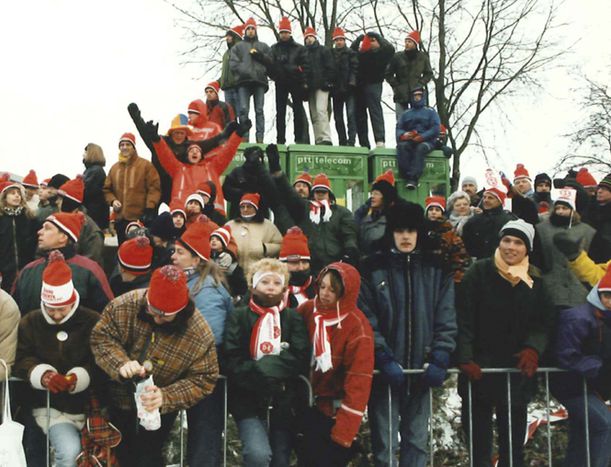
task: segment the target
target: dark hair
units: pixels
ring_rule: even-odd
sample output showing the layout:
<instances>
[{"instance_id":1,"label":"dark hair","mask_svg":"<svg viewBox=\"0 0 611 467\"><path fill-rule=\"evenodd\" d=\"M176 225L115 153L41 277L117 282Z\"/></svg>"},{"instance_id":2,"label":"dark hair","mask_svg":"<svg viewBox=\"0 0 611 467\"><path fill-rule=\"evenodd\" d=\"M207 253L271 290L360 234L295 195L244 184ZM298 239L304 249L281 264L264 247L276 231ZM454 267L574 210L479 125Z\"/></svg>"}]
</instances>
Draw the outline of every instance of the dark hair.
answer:
<instances>
[{"instance_id":1,"label":"dark hair","mask_svg":"<svg viewBox=\"0 0 611 467\"><path fill-rule=\"evenodd\" d=\"M344 295L345 289L341 275L337 270L333 269L327 269L321 277L321 282L325 276L329 275L330 279L331 286L334 290L337 297L339 299Z\"/></svg>"}]
</instances>

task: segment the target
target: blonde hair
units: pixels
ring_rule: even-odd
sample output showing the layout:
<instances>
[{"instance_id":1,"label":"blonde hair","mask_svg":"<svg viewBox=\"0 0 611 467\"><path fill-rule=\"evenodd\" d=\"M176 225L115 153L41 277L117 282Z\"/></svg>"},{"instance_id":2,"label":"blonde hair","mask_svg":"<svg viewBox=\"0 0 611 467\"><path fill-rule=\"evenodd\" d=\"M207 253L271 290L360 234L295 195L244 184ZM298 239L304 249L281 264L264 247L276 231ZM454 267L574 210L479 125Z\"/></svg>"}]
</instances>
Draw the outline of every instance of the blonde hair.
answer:
<instances>
[{"instance_id":1,"label":"blonde hair","mask_svg":"<svg viewBox=\"0 0 611 467\"><path fill-rule=\"evenodd\" d=\"M196 283L191 293L192 295L196 295L200 291L207 276L210 275L217 286L222 286L229 290L229 287L225 275L219 267L213 261L209 261L201 260L196 269L199 274L199 278Z\"/></svg>"},{"instance_id":2,"label":"blonde hair","mask_svg":"<svg viewBox=\"0 0 611 467\"><path fill-rule=\"evenodd\" d=\"M287 265L277 259L269 258L264 258L257 261L251 265L247 273L247 281L249 288L252 288L252 282L254 274L258 272L271 272L276 273L284 277L284 284L288 286L289 280L289 274Z\"/></svg>"},{"instance_id":3,"label":"blonde hair","mask_svg":"<svg viewBox=\"0 0 611 467\"><path fill-rule=\"evenodd\" d=\"M32 219L36 216L34 214L27 204L26 197L25 188L20 184L16 184L16 186L10 188L5 190L0 196L0 216L4 215L4 209L7 207L6 198L9 191L15 189L19 190L21 196L21 200L20 207L22 207L27 218Z\"/></svg>"},{"instance_id":4,"label":"blonde hair","mask_svg":"<svg viewBox=\"0 0 611 467\"><path fill-rule=\"evenodd\" d=\"M84 162L96 165L105 166L106 162L104 154L102 148L98 145L94 143L89 143L85 148Z\"/></svg>"}]
</instances>

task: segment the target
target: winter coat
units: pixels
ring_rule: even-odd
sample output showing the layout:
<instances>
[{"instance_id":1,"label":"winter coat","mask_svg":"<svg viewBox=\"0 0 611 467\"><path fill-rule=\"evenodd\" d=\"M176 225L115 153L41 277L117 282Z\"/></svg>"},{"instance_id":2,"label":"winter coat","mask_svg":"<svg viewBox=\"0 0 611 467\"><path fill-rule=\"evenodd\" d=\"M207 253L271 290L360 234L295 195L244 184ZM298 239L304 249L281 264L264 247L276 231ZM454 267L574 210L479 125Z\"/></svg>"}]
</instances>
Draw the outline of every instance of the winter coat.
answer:
<instances>
[{"instance_id":1,"label":"winter coat","mask_svg":"<svg viewBox=\"0 0 611 467\"><path fill-rule=\"evenodd\" d=\"M17 344L18 328L21 315L18 307L13 298L4 290L0 289L0 358L4 360L9 368L9 374L14 363ZM0 383L6 379L4 368L0 366Z\"/></svg>"},{"instance_id":2,"label":"winter coat","mask_svg":"<svg viewBox=\"0 0 611 467\"><path fill-rule=\"evenodd\" d=\"M206 104L200 99L196 99L189 104L189 109L193 109L199 112L199 114L192 122L191 126L192 132L189 138L190 141L201 141L210 139L220 134L223 128L218 124L209 120L208 115L209 110Z\"/></svg>"},{"instance_id":3,"label":"winter coat","mask_svg":"<svg viewBox=\"0 0 611 467\"><path fill-rule=\"evenodd\" d=\"M259 207L262 217L267 218L269 214L268 205L268 197L263 185L262 179L265 175L266 169L264 165L258 162L254 164L246 160L242 165L233 168L231 172L225 177L222 188L226 200L230 203L229 212L229 218L234 219L238 218L240 214L239 204L243 195L247 193L259 193L261 196Z\"/></svg>"},{"instance_id":4,"label":"winter coat","mask_svg":"<svg viewBox=\"0 0 611 467\"><path fill-rule=\"evenodd\" d=\"M73 244L58 250L63 254L66 262L72 271L72 279L75 289L79 292L81 306L101 312L107 304L114 297L104 272L100 266L89 258L76 254ZM45 256L28 263L20 272L14 285L12 294L20 309L23 316L30 311L40 308L40 297L42 285L42 275L47 263L48 251Z\"/></svg>"},{"instance_id":5,"label":"winter coat","mask_svg":"<svg viewBox=\"0 0 611 467\"><path fill-rule=\"evenodd\" d=\"M306 80L310 94L317 90L330 91L334 84L336 75L335 64L331 50L317 41L312 44L305 46L309 66L306 72Z\"/></svg>"},{"instance_id":6,"label":"winter coat","mask_svg":"<svg viewBox=\"0 0 611 467\"><path fill-rule=\"evenodd\" d=\"M341 276L344 287L344 294L338 302L338 306L328 310L323 309L317 299L310 300L299 307L298 311L302 315L307 326L310 339L312 341L316 327L313 315L315 309L331 318L335 318L338 313L345 316L340 325L328 326L326 331L329 335L333 367L324 373L319 370L311 370L311 382L317 408L328 417L334 417L335 422L331 430L331 439L342 446L350 447L359 429L363 415L369 399L374 365L374 338L371 326L364 314L356 305L360 287L360 276L355 269L344 263L335 263L328 268L336 270Z\"/></svg>"},{"instance_id":7,"label":"winter coat","mask_svg":"<svg viewBox=\"0 0 611 467\"><path fill-rule=\"evenodd\" d=\"M502 206L489 210L485 210L481 213L470 218L464 226L462 238L468 253L474 259L487 258L493 256L496 249L499 243L499 233L501 229L507 222L516 218L513 214L503 210Z\"/></svg>"},{"instance_id":8,"label":"winter coat","mask_svg":"<svg viewBox=\"0 0 611 467\"><path fill-rule=\"evenodd\" d=\"M215 343L217 347L222 345L226 319L228 315L233 311L233 307L231 297L223 285L215 283L214 279L209 275L199 284L201 275L195 272L188 275L188 285L191 297L194 302L197 309L205 319L211 329L215 339Z\"/></svg>"},{"instance_id":9,"label":"winter coat","mask_svg":"<svg viewBox=\"0 0 611 467\"><path fill-rule=\"evenodd\" d=\"M85 222L80 232L78 241L76 244L76 253L94 261L104 269L104 235L101 229L89 215L85 214Z\"/></svg>"},{"instance_id":10,"label":"winter coat","mask_svg":"<svg viewBox=\"0 0 611 467\"><path fill-rule=\"evenodd\" d=\"M370 49L364 52L359 50L361 42L364 36L360 36L351 44L350 48L358 53L358 62L357 85L359 86L383 82L386 69L395 51L394 47L385 39L375 32L369 34L375 36L380 44L379 49Z\"/></svg>"},{"instance_id":11,"label":"winter coat","mask_svg":"<svg viewBox=\"0 0 611 467\"><path fill-rule=\"evenodd\" d=\"M306 80L306 75L310 67L305 47L296 42L291 38L285 42L280 41L271 46L271 57L273 61L270 76L276 83L280 83L286 86L295 87L303 87Z\"/></svg>"},{"instance_id":12,"label":"winter coat","mask_svg":"<svg viewBox=\"0 0 611 467\"><path fill-rule=\"evenodd\" d=\"M19 215L10 215L4 212L0 212L0 272L2 276L2 289L9 291L12 286L18 271L34 258L35 249L37 242L37 223L35 219L30 219L23 209Z\"/></svg>"},{"instance_id":13,"label":"winter coat","mask_svg":"<svg viewBox=\"0 0 611 467\"><path fill-rule=\"evenodd\" d=\"M103 188L106 177L105 169L100 165L85 163L86 170L83 173L83 179L85 187L84 193L83 204L88 214L101 229L108 229L109 221L109 207L104 198Z\"/></svg>"},{"instance_id":14,"label":"winter coat","mask_svg":"<svg viewBox=\"0 0 611 467\"><path fill-rule=\"evenodd\" d=\"M600 395L604 400L608 400L611 396L611 312L604 307L600 300L597 287L594 287L587 296L587 301L576 307L559 312L557 337L555 348L555 354L558 366L571 372L569 373L554 375L552 389L556 398L583 396L583 381L582 376L586 378L589 390L594 391Z\"/></svg>"},{"instance_id":15,"label":"winter coat","mask_svg":"<svg viewBox=\"0 0 611 467\"><path fill-rule=\"evenodd\" d=\"M588 213L588 221L590 225L596 229L596 234L592 242L589 253L592 260L598 263L602 263L611 260L611 201L605 205L601 205L594 203Z\"/></svg>"},{"instance_id":16,"label":"winter coat","mask_svg":"<svg viewBox=\"0 0 611 467\"><path fill-rule=\"evenodd\" d=\"M256 36L253 39L245 38L231 48L229 63L229 67L232 74L235 79L236 86L251 85L259 85L264 87L266 92L268 88L268 74L266 64L271 66L271 49L265 42L260 42ZM256 49L261 56L261 61L257 61L250 52L252 49Z\"/></svg>"},{"instance_id":17,"label":"winter coat","mask_svg":"<svg viewBox=\"0 0 611 467\"><path fill-rule=\"evenodd\" d=\"M219 128L224 129L227 124L232 121L236 120L236 116L233 107L229 104L225 102L218 100L211 103L208 99L206 103L208 112L208 118L209 122L217 124Z\"/></svg>"},{"instance_id":18,"label":"winter coat","mask_svg":"<svg viewBox=\"0 0 611 467\"><path fill-rule=\"evenodd\" d=\"M358 303L370 322L374 331L376 351L384 351L391 355L406 369L422 369L432 351L444 352L449 356L455 349L457 332L456 315L454 304L454 286L452 278L447 272L425 261L420 253L405 254L387 250L375 255L364 261L361 268L363 278Z\"/></svg>"},{"instance_id":19,"label":"winter coat","mask_svg":"<svg viewBox=\"0 0 611 467\"><path fill-rule=\"evenodd\" d=\"M146 209L156 209L161 197L159 176L153 165L148 161L134 154L125 163L117 162L111 168L106 178L103 189L106 202L110 207L115 199L122 203L121 209L117 214L117 218L130 221L139 219Z\"/></svg>"},{"instance_id":20,"label":"winter coat","mask_svg":"<svg viewBox=\"0 0 611 467\"><path fill-rule=\"evenodd\" d=\"M241 42L242 38L233 33L234 43L228 44L228 48L223 55L222 59L221 68L221 75L218 81L222 90L228 90L236 87L236 79L231 69L230 64L231 49L233 48L236 43Z\"/></svg>"},{"instance_id":21,"label":"winter coat","mask_svg":"<svg viewBox=\"0 0 611 467\"><path fill-rule=\"evenodd\" d=\"M14 369L14 375L30 382L31 386L28 390L27 398L30 406L34 408L46 407L46 393L40 379L46 371L51 370L64 375L74 372L78 378L74 391L50 395L51 407L61 412L72 414L82 414L89 399L88 389L94 378L98 380L89 343L91 331L100 317L98 312L79 306L76 311L66 322L59 324L50 324L40 309L33 311L22 318L19 325L18 347ZM58 341L57 334L62 331L67 333L67 341Z\"/></svg>"},{"instance_id":22,"label":"winter coat","mask_svg":"<svg viewBox=\"0 0 611 467\"><path fill-rule=\"evenodd\" d=\"M427 52L417 50L409 51L403 51L395 53L389 63L385 73L385 80L393 87L394 101L405 105L410 102L412 89L413 90L419 87L425 88L428 82L433 78L433 73Z\"/></svg>"},{"instance_id":23,"label":"winter coat","mask_svg":"<svg viewBox=\"0 0 611 467\"><path fill-rule=\"evenodd\" d=\"M387 222L385 214L383 210L372 210L370 207L370 202L367 202L355 211L354 216L358 231L358 241L360 252L363 257L368 256L372 254L379 249L379 243L384 236Z\"/></svg>"},{"instance_id":24,"label":"winter coat","mask_svg":"<svg viewBox=\"0 0 611 467\"><path fill-rule=\"evenodd\" d=\"M575 241L579 241L580 248L587 251L595 232L593 228L586 224L576 221L570 228L553 225L549 219L539 223L536 227L536 234L539 238L539 243L541 247L543 280L550 291L554 306L573 307L585 302L588 291L570 269L568 261L565 256L554 244L553 238L556 233L563 231L567 231L570 237Z\"/></svg>"},{"instance_id":25,"label":"winter coat","mask_svg":"<svg viewBox=\"0 0 611 467\"><path fill-rule=\"evenodd\" d=\"M248 222L240 218L229 221L226 225L231 228L232 235L236 242L238 247L238 263L247 274L250 267L256 261L265 257L278 257L282 240L282 236L276 226L269 219L264 219L260 222L254 221Z\"/></svg>"},{"instance_id":26,"label":"winter coat","mask_svg":"<svg viewBox=\"0 0 611 467\"><path fill-rule=\"evenodd\" d=\"M471 259L467 252L462 239L454 230L451 223L447 220L437 221L426 220L424 224L424 231L426 234L422 241L423 248L427 253L428 258L443 269L452 273L453 279L455 284L460 283L465 272L471 264Z\"/></svg>"},{"instance_id":27,"label":"winter coat","mask_svg":"<svg viewBox=\"0 0 611 467\"><path fill-rule=\"evenodd\" d=\"M159 411L164 414L191 407L213 391L218 375L218 364L212 331L204 319L191 303L177 315L172 323L164 324L163 332L145 312L147 304L146 288L126 293L109 303L91 334L90 344L97 364L113 380L109 387L109 398L113 406L121 410L135 410L134 393L133 385L123 383L118 370L130 360L151 361L153 365L154 382L161 390L164 402Z\"/></svg>"},{"instance_id":28,"label":"winter coat","mask_svg":"<svg viewBox=\"0 0 611 467\"><path fill-rule=\"evenodd\" d=\"M306 330L302 317L293 309L285 308L280 312L281 340L288 345L282 348L279 355L267 355L258 360L252 358L250 352L251 334L259 316L246 305L235 309L227 318L223 347L226 364L225 368L229 386L229 410L236 420L255 417L265 419L269 405L274 407L273 415L280 415L273 422L290 423L289 417L282 421L282 414L294 413L298 391L303 389L303 384L297 380L298 376L306 374L310 353Z\"/></svg>"},{"instance_id":29,"label":"winter coat","mask_svg":"<svg viewBox=\"0 0 611 467\"><path fill-rule=\"evenodd\" d=\"M397 142L400 142L400 137L406 132L413 131L417 131L419 135L423 138L424 142L433 143L439 135L440 121L437 112L431 107L424 106L422 107L412 107L402 114L397 123L396 128L396 136Z\"/></svg>"},{"instance_id":30,"label":"winter coat","mask_svg":"<svg viewBox=\"0 0 611 467\"><path fill-rule=\"evenodd\" d=\"M592 286L596 285L602 278L611 264L611 259L607 263L597 264L587 255L585 251L582 251L577 258L569 262L569 266L571 270L579 280Z\"/></svg>"},{"instance_id":31,"label":"winter coat","mask_svg":"<svg viewBox=\"0 0 611 467\"><path fill-rule=\"evenodd\" d=\"M359 62L358 53L349 47L344 47L342 48L333 48L332 51L336 71L335 84L331 94L334 96L343 96L353 92L357 84L357 75L359 67Z\"/></svg>"},{"instance_id":32,"label":"winter coat","mask_svg":"<svg viewBox=\"0 0 611 467\"><path fill-rule=\"evenodd\" d=\"M195 165L178 161L165 141L161 139L153 144L164 169L172 178L172 200L178 199L183 206L187 197L195 192L200 183L208 180L213 182L217 190L215 204L215 208L225 216L224 199L220 177L231 162L241 142L241 138L234 132L227 142L218 148L213 150L205 155L204 159Z\"/></svg>"}]
</instances>

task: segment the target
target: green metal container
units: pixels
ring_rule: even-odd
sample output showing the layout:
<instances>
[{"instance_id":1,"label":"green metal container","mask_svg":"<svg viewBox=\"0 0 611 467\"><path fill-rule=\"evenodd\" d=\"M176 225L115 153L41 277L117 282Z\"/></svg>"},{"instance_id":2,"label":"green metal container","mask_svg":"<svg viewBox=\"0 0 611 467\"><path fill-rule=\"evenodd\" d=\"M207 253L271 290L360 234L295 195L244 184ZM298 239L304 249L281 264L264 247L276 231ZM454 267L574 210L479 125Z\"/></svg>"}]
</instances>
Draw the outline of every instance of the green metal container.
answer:
<instances>
[{"instance_id":1,"label":"green metal container","mask_svg":"<svg viewBox=\"0 0 611 467\"><path fill-rule=\"evenodd\" d=\"M288 146L288 176L291 181L302 172L307 172L314 177L320 173L324 173L329 177L332 190L336 198L337 204L344 206L351 210L355 210L363 204L366 199L368 188L368 149L364 148L312 145L300 145L296 144Z\"/></svg>"},{"instance_id":2,"label":"green metal container","mask_svg":"<svg viewBox=\"0 0 611 467\"><path fill-rule=\"evenodd\" d=\"M404 199L424 205L425 200L429 195L434 194L441 195L446 197L450 194L449 173L449 164L448 160L441 151L437 150L431 152L426 158L424 171L419 181L419 187L415 190L409 190L405 187L406 181L398 174L398 167L395 149L377 148L371 151L369 158L369 174L371 183L379 175L389 169L392 169L396 180L396 187L399 194Z\"/></svg>"}]
</instances>

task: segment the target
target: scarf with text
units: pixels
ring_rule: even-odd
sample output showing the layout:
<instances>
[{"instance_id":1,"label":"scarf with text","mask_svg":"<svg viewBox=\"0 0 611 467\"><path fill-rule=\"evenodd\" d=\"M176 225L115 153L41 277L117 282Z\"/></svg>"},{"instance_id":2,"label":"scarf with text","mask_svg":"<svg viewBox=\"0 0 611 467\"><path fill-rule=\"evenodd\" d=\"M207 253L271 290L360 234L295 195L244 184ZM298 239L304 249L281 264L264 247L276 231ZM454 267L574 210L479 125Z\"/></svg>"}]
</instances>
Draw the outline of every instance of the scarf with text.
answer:
<instances>
[{"instance_id":1,"label":"scarf with text","mask_svg":"<svg viewBox=\"0 0 611 467\"><path fill-rule=\"evenodd\" d=\"M331 207L328 200L318 201L310 200L310 208L309 217L312 223L316 224L320 224L322 220L322 222L328 222L332 215Z\"/></svg>"},{"instance_id":2,"label":"scarf with text","mask_svg":"<svg viewBox=\"0 0 611 467\"><path fill-rule=\"evenodd\" d=\"M316 308L314 308L313 316L315 325L315 330L313 340L313 350L312 361L315 371L320 371L323 373L333 368L331 347L329 334L326 328L331 326L340 325L341 321L348 315L340 315L338 310L337 314L333 314L332 317L326 317L327 314L318 312Z\"/></svg>"},{"instance_id":3,"label":"scarf with text","mask_svg":"<svg viewBox=\"0 0 611 467\"><path fill-rule=\"evenodd\" d=\"M258 304L254 301L254 297L250 297L249 308L259 317L252 329L250 343L250 353L252 359L258 360L267 355L279 355L281 350L281 331L280 312L287 307L288 299L288 291L283 297L279 304L271 307L265 307Z\"/></svg>"}]
</instances>

